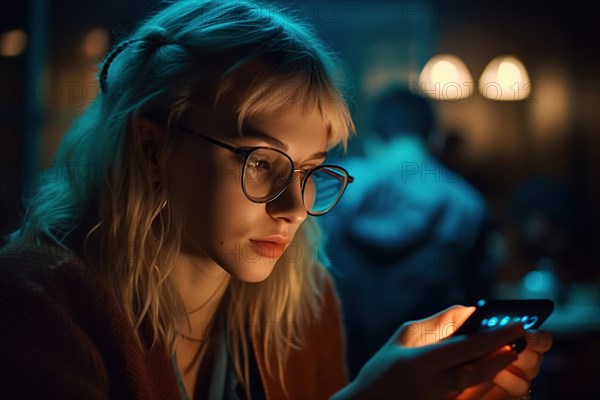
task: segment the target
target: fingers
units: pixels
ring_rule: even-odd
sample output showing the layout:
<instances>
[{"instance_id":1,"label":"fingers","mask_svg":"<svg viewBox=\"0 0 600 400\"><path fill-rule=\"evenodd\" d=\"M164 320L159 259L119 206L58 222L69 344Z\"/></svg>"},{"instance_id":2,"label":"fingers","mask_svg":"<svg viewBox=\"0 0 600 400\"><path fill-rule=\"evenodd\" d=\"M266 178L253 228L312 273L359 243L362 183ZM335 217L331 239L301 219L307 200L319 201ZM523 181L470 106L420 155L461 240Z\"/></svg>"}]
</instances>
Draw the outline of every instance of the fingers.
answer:
<instances>
[{"instance_id":1,"label":"fingers","mask_svg":"<svg viewBox=\"0 0 600 400\"><path fill-rule=\"evenodd\" d=\"M539 371L543 358L543 354L533 351L526 350L521 353L516 361L508 367L508 371L521 378L525 380L532 380L538 375Z\"/></svg>"},{"instance_id":2,"label":"fingers","mask_svg":"<svg viewBox=\"0 0 600 400\"><path fill-rule=\"evenodd\" d=\"M494 377L511 363L516 360L517 354L511 350L509 346L504 347L474 362L457 367L451 368L443 372L437 380L450 396L452 398L457 396L460 398L478 398L483 393L487 392L492 385Z\"/></svg>"},{"instance_id":3,"label":"fingers","mask_svg":"<svg viewBox=\"0 0 600 400\"><path fill-rule=\"evenodd\" d=\"M513 397L520 397L525 395L529 389L530 385L530 381L523 379L512 373L506 369L504 369L497 374L494 379L494 383L498 386L503 390L507 392Z\"/></svg>"},{"instance_id":4,"label":"fingers","mask_svg":"<svg viewBox=\"0 0 600 400\"><path fill-rule=\"evenodd\" d=\"M537 376L542 361L543 355L534 351L526 350L518 355L518 359L496 374L491 383L485 382L471 386L464 390L456 399L495 399L520 397L525 394L529 388L533 379Z\"/></svg>"},{"instance_id":5,"label":"fingers","mask_svg":"<svg viewBox=\"0 0 600 400\"><path fill-rule=\"evenodd\" d=\"M526 331L525 336L527 343L527 348L531 350L535 351L539 353L544 353L550 350L553 344L552 337L548 332L542 331Z\"/></svg>"},{"instance_id":6,"label":"fingers","mask_svg":"<svg viewBox=\"0 0 600 400\"><path fill-rule=\"evenodd\" d=\"M506 399L508 400L517 398L523 396L526 392L517 396L508 392L501 387L493 383L486 382L475 386L469 387L453 399L456 400L499 400Z\"/></svg>"},{"instance_id":7,"label":"fingers","mask_svg":"<svg viewBox=\"0 0 600 400\"><path fill-rule=\"evenodd\" d=\"M545 332L537 331L539 332L526 332L526 337L528 344L525 350L519 354L517 359L505 368L496 374L493 380L493 387L484 382L470 387L463 391L457 398L458 400L467 399L488 399L513 398L523 396L528 390L533 379L538 375L543 358L543 352L547 351L551 348L552 342L551 336Z\"/></svg>"},{"instance_id":8,"label":"fingers","mask_svg":"<svg viewBox=\"0 0 600 400\"><path fill-rule=\"evenodd\" d=\"M475 400L493 400L510 399L514 399L514 396L512 396L507 392L498 386L494 385L490 390L486 392L482 395L478 397L473 397L469 398Z\"/></svg>"},{"instance_id":9,"label":"fingers","mask_svg":"<svg viewBox=\"0 0 600 400\"><path fill-rule=\"evenodd\" d=\"M443 341L432 346L427 355L431 364L441 369L444 369L459 365L474 360L490 353L523 336L524 332L521 324L517 324L490 331L487 331L467 336L458 336Z\"/></svg>"},{"instance_id":10,"label":"fingers","mask_svg":"<svg viewBox=\"0 0 600 400\"><path fill-rule=\"evenodd\" d=\"M497 374L494 379L495 384L514 397L519 397L526 394L531 384L531 382L538 374L543 358L543 354L536 351L530 350L530 345L521 353L516 361ZM538 347L539 348L548 350L551 343L545 342Z\"/></svg>"},{"instance_id":11,"label":"fingers","mask_svg":"<svg viewBox=\"0 0 600 400\"><path fill-rule=\"evenodd\" d=\"M519 354L517 360L496 374L493 380L495 387L491 388L484 383L470 387L459 396L459 399L496 399L508 397L519 397L527 393L532 381L538 374L543 358L543 354L527 349Z\"/></svg>"},{"instance_id":12,"label":"fingers","mask_svg":"<svg viewBox=\"0 0 600 400\"><path fill-rule=\"evenodd\" d=\"M485 394L489 392L494 387L496 387L493 382L485 382L483 383L469 387L459 394L455 399L456 400L478 399L479 400L483 399Z\"/></svg>"},{"instance_id":13,"label":"fingers","mask_svg":"<svg viewBox=\"0 0 600 400\"><path fill-rule=\"evenodd\" d=\"M492 381L497 374L516 360L517 360L517 354L511 350L509 346L504 346L504 347L487 356L480 359L475 362L466 364L458 368L457 378L457 386L462 390L468 387L473 386L488 381Z\"/></svg>"},{"instance_id":14,"label":"fingers","mask_svg":"<svg viewBox=\"0 0 600 400\"><path fill-rule=\"evenodd\" d=\"M526 349L521 353L516 361L506 368L506 370L522 380L527 381L531 381L538 375L543 359L543 353L548 351L552 345L551 335L546 332L541 331L535 332L530 332L526 331L525 336L527 343Z\"/></svg>"}]
</instances>

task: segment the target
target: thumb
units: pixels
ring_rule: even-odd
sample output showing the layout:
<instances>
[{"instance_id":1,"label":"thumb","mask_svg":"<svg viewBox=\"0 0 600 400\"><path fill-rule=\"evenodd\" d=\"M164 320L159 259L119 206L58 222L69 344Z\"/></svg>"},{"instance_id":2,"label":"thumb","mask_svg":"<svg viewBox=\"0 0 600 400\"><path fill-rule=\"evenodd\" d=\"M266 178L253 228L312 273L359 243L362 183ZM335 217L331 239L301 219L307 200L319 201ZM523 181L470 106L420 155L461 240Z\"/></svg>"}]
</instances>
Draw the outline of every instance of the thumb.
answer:
<instances>
[{"instance_id":1,"label":"thumb","mask_svg":"<svg viewBox=\"0 0 600 400\"><path fill-rule=\"evenodd\" d=\"M408 346L412 347L417 346L420 341L421 329L420 322L416 320L408 321L401 325L392 336L388 342L397 346Z\"/></svg>"},{"instance_id":2,"label":"thumb","mask_svg":"<svg viewBox=\"0 0 600 400\"><path fill-rule=\"evenodd\" d=\"M443 310L429 317L417 320L408 321L399 327L392 337L393 342L399 345L417 347L437 342L443 339L454 332L472 313L476 307L467 307L460 305L454 305Z\"/></svg>"}]
</instances>

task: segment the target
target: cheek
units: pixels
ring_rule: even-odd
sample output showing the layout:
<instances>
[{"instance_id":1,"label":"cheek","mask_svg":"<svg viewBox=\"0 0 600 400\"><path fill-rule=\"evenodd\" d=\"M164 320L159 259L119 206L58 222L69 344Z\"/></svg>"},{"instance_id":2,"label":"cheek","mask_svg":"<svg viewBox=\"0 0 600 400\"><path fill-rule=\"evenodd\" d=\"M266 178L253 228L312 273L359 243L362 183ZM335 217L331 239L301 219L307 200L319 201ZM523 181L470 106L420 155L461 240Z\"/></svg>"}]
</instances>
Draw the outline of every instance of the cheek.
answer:
<instances>
[{"instance_id":1,"label":"cheek","mask_svg":"<svg viewBox=\"0 0 600 400\"><path fill-rule=\"evenodd\" d=\"M184 214L187 234L202 242L226 239L227 234L236 234L252 216L260 206L249 201L243 193L241 182L241 164L235 160L218 160L210 154L189 154L186 158L182 157L175 166L173 172L177 194L180 198Z\"/></svg>"}]
</instances>

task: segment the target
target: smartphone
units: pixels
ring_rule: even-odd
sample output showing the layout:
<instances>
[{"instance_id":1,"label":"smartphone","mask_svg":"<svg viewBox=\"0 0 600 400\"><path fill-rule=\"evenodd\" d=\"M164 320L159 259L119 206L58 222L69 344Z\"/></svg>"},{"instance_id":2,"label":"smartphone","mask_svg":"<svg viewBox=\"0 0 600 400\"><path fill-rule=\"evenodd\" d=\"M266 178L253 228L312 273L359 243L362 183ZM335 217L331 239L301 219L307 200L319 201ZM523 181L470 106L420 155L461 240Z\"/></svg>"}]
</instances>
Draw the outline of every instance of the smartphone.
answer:
<instances>
[{"instance_id":1,"label":"smartphone","mask_svg":"<svg viewBox=\"0 0 600 400\"><path fill-rule=\"evenodd\" d=\"M477 308L471 315L451 336L474 333L480 331L499 328L509 324L518 322L522 323L524 328L533 330L538 329L554 310L554 304L552 300L548 299L507 299L505 300L481 300L476 303ZM519 353L525 348L526 344L524 337L509 345Z\"/></svg>"}]
</instances>

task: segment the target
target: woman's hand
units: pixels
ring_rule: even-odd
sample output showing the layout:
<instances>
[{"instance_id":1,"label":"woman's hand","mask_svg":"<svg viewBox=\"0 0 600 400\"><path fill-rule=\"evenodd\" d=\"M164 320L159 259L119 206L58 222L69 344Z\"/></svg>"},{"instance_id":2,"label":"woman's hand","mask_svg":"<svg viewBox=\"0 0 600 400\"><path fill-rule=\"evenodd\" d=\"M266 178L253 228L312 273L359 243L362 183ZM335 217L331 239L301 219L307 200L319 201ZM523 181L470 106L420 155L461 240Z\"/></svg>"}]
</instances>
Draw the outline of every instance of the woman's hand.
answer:
<instances>
[{"instance_id":1,"label":"woman's hand","mask_svg":"<svg viewBox=\"0 0 600 400\"><path fill-rule=\"evenodd\" d=\"M429 318L404 324L363 367L353 382L335 397L375 398L379 399L404 397L418 399L443 399L476 397L478 395L492 396L501 393L508 398L508 393L521 393L522 383L537 374L540 358L532 354L541 354L546 346L536 341L538 348L529 343L525 356L517 358L517 354L507 344L523 336L524 330L520 324L471 335L448 338L465 320L474 311L474 307L453 306Z\"/></svg>"},{"instance_id":2,"label":"woman's hand","mask_svg":"<svg viewBox=\"0 0 600 400\"><path fill-rule=\"evenodd\" d=\"M542 331L525 331L525 337L527 342L527 346L519 355L517 360L501 371L497 374L492 383L488 382L468 388L459 395L457 399L492 399L517 398L525 395L528 391L532 381L538 374L543 358L543 353L549 351L552 345L552 338L549 333Z\"/></svg>"}]
</instances>

